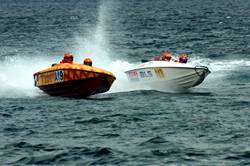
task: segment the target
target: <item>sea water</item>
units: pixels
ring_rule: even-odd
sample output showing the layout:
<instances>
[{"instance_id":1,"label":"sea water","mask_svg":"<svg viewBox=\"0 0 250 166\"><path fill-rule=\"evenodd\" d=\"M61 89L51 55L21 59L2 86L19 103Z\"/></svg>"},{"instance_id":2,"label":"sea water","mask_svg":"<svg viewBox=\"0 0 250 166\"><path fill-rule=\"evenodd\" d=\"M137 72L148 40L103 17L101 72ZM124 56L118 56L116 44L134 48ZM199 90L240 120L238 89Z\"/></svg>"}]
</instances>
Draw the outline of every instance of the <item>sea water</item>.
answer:
<instances>
[{"instance_id":1,"label":"sea water","mask_svg":"<svg viewBox=\"0 0 250 166\"><path fill-rule=\"evenodd\" d=\"M28 0L0 0L0 7L0 148L0 165L250 165L250 73L250 0L228 0L214 1L188 0L184 1L174 0L139 1L131 0L124 1L106 0L83 1L75 0L64 1ZM62 59L64 52L70 52L74 54L76 62L82 63L84 58L89 57L93 59L93 65L113 72L117 78L109 92L84 99L74 99L48 96L34 86L33 73L50 66ZM129 83L124 72L139 63L141 59L150 59L164 50L168 50L177 58L180 53L188 53L190 63L207 66L212 72L202 84L184 93L172 93L151 90L144 87L135 87Z\"/></svg>"}]
</instances>

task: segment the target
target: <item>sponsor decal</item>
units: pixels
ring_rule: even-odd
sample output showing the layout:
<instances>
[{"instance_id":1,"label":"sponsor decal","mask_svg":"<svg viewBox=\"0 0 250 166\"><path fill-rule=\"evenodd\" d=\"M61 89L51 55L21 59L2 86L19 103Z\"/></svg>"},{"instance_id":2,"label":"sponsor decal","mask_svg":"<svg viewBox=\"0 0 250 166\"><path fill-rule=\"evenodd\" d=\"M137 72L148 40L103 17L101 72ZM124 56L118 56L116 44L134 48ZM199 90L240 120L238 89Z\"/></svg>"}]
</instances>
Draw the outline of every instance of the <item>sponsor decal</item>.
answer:
<instances>
[{"instance_id":1,"label":"sponsor decal","mask_svg":"<svg viewBox=\"0 0 250 166\"><path fill-rule=\"evenodd\" d=\"M128 76L130 80L135 81L139 79L138 73L135 71L130 71L129 73L128 71Z\"/></svg>"},{"instance_id":2,"label":"sponsor decal","mask_svg":"<svg viewBox=\"0 0 250 166\"><path fill-rule=\"evenodd\" d=\"M53 80L55 76L53 72L47 72L49 73L45 73L39 74L37 80L38 80L37 85L40 86L38 85L43 85L50 84Z\"/></svg>"},{"instance_id":3,"label":"sponsor decal","mask_svg":"<svg viewBox=\"0 0 250 166\"><path fill-rule=\"evenodd\" d=\"M140 71L139 74L140 72L140 77L143 78L153 77L153 75L151 71L149 70L145 71Z\"/></svg>"},{"instance_id":4,"label":"sponsor decal","mask_svg":"<svg viewBox=\"0 0 250 166\"><path fill-rule=\"evenodd\" d=\"M158 78L164 78L165 76L164 70L160 68L154 68L154 70Z\"/></svg>"}]
</instances>

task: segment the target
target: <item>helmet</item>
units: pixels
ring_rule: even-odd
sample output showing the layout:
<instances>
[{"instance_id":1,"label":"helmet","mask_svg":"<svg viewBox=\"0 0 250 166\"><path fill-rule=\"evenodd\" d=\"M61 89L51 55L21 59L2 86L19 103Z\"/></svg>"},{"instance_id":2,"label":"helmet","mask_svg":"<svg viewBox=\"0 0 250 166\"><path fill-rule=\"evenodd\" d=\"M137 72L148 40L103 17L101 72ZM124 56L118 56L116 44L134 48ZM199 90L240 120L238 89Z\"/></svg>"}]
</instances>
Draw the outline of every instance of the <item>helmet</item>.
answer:
<instances>
[{"instance_id":1,"label":"helmet","mask_svg":"<svg viewBox=\"0 0 250 166\"><path fill-rule=\"evenodd\" d=\"M166 52L162 53L162 60L166 60L170 61L172 57L172 56L169 52Z\"/></svg>"},{"instance_id":2,"label":"helmet","mask_svg":"<svg viewBox=\"0 0 250 166\"><path fill-rule=\"evenodd\" d=\"M86 58L85 57L84 62L92 62L91 58Z\"/></svg>"},{"instance_id":3,"label":"helmet","mask_svg":"<svg viewBox=\"0 0 250 166\"><path fill-rule=\"evenodd\" d=\"M180 56L178 57L183 58L187 58L189 57L185 54L180 54Z\"/></svg>"},{"instance_id":4,"label":"helmet","mask_svg":"<svg viewBox=\"0 0 250 166\"><path fill-rule=\"evenodd\" d=\"M172 57L170 53L166 53L162 55L167 58L171 58Z\"/></svg>"},{"instance_id":5,"label":"helmet","mask_svg":"<svg viewBox=\"0 0 250 166\"><path fill-rule=\"evenodd\" d=\"M92 59L90 58L85 58L84 60L84 64L87 65L92 66Z\"/></svg>"},{"instance_id":6,"label":"helmet","mask_svg":"<svg viewBox=\"0 0 250 166\"><path fill-rule=\"evenodd\" d=\"M64 59L63 57L62 63L73 63L73 54L69 53L64 53Z\"/></svg>"},{"instance_id":7,"label":"helmet","mask_svg":"<svg viewBox=\"0 0 250 166\"><path fill-rule=\"evenodd\" d=\"M179 57L179 62L183 63L187 63L188 59L188 56L185 54L181 54Z\"/></svg>"},{"instance_id":8,"label":"helmet","mask_svg":"<svg viewBox=\"0 0 250 166\"><path fill-rule=\"evenodd\" d=\"M69 53L64 53L64 58L73 58L73 54Z\"/></svg>"}]
</instances>

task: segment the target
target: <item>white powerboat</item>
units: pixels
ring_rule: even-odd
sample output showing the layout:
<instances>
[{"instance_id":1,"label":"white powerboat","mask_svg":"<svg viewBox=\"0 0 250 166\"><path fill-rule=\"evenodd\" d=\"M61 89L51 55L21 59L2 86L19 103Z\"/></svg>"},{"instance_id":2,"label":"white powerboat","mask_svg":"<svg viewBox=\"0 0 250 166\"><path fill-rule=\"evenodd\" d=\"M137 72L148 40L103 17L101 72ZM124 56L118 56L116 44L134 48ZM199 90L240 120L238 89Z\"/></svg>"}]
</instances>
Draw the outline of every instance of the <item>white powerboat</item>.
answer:
<instances>
[{"instance_id":1,"label":"white powerboat","mask_svg":"<svg viewBox=\"0 0 250 166\"><path fill-rule=\"evenodd\" d=\"M142 63L137 66L134 68L125 72L129 80L134 83L138 86L147 86L148 88L163 91L181 91L186 90L192 87L194 87L202 83L206 77L210 72L210 70L205 66L194 66L188 63L182 63L170 61L171 62L165 61L147 61L149 62Z\"/></svg>"}]
</instances>

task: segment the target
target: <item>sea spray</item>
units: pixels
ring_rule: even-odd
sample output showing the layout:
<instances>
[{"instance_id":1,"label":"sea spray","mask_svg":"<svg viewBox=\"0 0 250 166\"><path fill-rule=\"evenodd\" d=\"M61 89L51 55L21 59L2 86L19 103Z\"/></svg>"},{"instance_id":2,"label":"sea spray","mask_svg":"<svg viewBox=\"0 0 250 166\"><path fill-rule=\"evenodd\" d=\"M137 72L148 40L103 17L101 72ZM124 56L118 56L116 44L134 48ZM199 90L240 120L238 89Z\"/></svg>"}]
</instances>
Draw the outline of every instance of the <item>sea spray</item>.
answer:
<instances>
[{"instance_id":1,"label":"sea spray","mask_svg":"<svg viewBox=\"0 0 250 166\"><path fill-rule=\"evenodd\" d=\"M96 26L89 30L87 36L75 36L76 40L79 46L76 52L79 58L83 60L84 58L88 57L92 58L93 62L93 66L105 69L112 72L116 76L116 80L111 88L110 92L128 91L133 89L133 85L130 84L124 72L132 67L133 65L123 60L115 59L117 53L115 51L110 44L108 36L107 31L108 26L113 26L108 24L109 20L109 15L112 11L112 1L108 2L102 1L99 7L97 23Z\"/></svg>"},{"instance_id":2,"label":"sea spray","mask_svg":"<svg viewBox=\"0 0 250 166\"><path fill-rule=\"evenodd\" d=\"M79 48L76 52L78 56L82 57L82 61L85 57L89 57L93 59L93 65L110 71L114 73L117 79L116 80L111 88L110 92L115 92L136 90L141 89L147 89L147 87L136 87L129 82L124 72L127 70L132 69L135 65L123 60L117 58L117 54L116 50L112 49L112 45L108 42L110 41L109 36L107 30L111 24L109 24L111 18L110 14L112 13L112 5L113 1L101 1L98 12L98 16L97 23L95 27L90 29L87 36L76 36L76 40L79 46ZM249 62L245 62L243 63L239 61L225 61L227 60L219 61L214 61L210 59L203 58L196 56L197 57L192 57L188 63L190 63L196 66L207 66L212 72L208 78L213 82L219 78L223 78L228 74L230 70L236 70L238 65L249 65Z\"/></svg>"},{"instance_id":3,"label":"sea spray","mask_svg":"<svg viewBox=\"0 0 250 166\"><path fill-rule=\"evenodd\" d=\"M131 69L136 65L123 60L123 58L117 58L119 54L113 47L110 42L109 33L113 33L108 30L110 26L114 26L110 20L110 15L113 11L114 13L112 4L115 1L101 1L98 11L97 22L95 26L90 29L82 29L85 31L89 31L88 35L83 36L79 35L75 37L78 45L73 47L79 49L71 52L75 54L75 61L81 63L85 57L91 57L93 60L93 66L105 69L114 73L117 79L114 83L109 92L131 91L130 90L142 89L145 87L135 87L129 83L124 71ZM1 59L5 59L1 56L9 54L7 52L12 52L15 56L8 57L4 60L0 62L0 97L18 97L35 96L40 95L38 88L34 87L33 73L51 66L52 63L58 63L64 55L54 55L49 51L45 54L50 54L51 57L45 56L41 54L36 54L32 57L28 57L20 51L19 53L13 46L8 46L4 51L0 52ZM201 85L209 85L208 88L213 85L224 85L223 78L245 67L249 68L250 64L250 61L233 59L214 60L202 57L195 56L191 58L190 63L207 66L212 72L206 80L206 84ZM68 52L70 48L63 48L61 52ZM14 49L16 51L10 51L10 49ZM126 56L126 52L122 54Z\"/></svg>"},{"instance_id":4,"label":"sea spray","mask_svg":"<svg viewBox=\"0 0 250 166\"><path fill-rule=\"evenodd\" d=\"M46 60L38 57L34 58L20 57L10 57L12 58L8 58L0 64L0 70L2 71L0 74L0 97L10 98L17 97L32 97L37 96L39 91L34 86L33 73L37 72L37 71L42 69L47 65L49 65L49 60Z\"/></svg>"}]
</instances>

